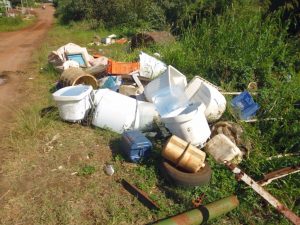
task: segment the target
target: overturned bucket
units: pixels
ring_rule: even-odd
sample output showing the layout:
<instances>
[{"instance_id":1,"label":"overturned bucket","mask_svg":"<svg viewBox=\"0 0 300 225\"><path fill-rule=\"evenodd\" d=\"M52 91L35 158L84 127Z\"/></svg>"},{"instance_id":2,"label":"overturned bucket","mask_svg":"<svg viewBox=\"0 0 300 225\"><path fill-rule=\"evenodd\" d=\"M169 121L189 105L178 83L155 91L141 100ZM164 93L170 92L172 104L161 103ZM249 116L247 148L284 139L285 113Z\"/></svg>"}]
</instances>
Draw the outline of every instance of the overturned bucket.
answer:
<instances>
[{"instance_id":1,"label":"overturned bucket","mask_svg":"<svg viewBox=\"0 0 300 225\"><path fill-rule=\"evenodd\" d=\"M187 86L185 89L185 93L190 102L194 104L199 105L202 103L204 103L206 107L205 114L206 117L209 122L214 122L220 118L226 109L226 100L224 96L220 93L216 86L204 80L200 77L196 76L192 80Z\"/></svg>"},{"instance_id":2,"label":"overturned bucket","mask_svg":"<svg viewBox=\"0 0 300 225\"><path fill-rule=\"evenodd\" d=\"M204 103L199 106L193 105L187 107L183 111L176 115L168 117L161 117L161 120L169 130L171 133L196 146L203 146L204 144L210 136L211 132L208 124L204 114L205 107Z\"/></svg>"},{"instance_id":3,"label":"overturned bucket","mask_svg":"<svg viewBox=\"0 0 300 225\"><path fill-rule=\"evenodd\" d=\"M176 165L179 166L189 172L194 173L198 171L201 168L205 166L204 162L205 160L206 154L202 151L194 146L174 135L168 140L162 152L162 156L172 162Z\"/></svg>"}]
</instances>

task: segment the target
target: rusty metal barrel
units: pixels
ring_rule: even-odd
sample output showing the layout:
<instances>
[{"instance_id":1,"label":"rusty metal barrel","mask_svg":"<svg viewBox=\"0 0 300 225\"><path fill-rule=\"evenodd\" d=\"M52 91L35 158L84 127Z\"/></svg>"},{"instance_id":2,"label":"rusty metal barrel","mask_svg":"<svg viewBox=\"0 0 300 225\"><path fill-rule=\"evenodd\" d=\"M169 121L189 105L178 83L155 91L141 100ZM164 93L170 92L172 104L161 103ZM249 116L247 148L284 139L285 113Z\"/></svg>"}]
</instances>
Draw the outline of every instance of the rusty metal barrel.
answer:
<instances>
[{"instance_id":1,"label":"rusty metal barrel","mask_svg":"<svg viewBox=\"0 0 300 225\"><path fill-rule=\"evenodd\" d=\"M201 206L197 208L183 213L167 219L165 219L153 224L154 225L199 225L210 220L218 217L222 215L223 214L227 213L234 209L239 205L239 200L238 202L237 196L230 196L220 200L210 203L204 206Z\"/></svg>"},{"instance_id":2,"label":"rusty metal barrel","mask_svg":"<svg viewBox=\"0 0 300 225\"><path fill-rule=\"evenodd\" d=\"M95 77L83 71L82 69L78 68L69 68L63 72L60 78L59 82L62 87L78 85L79 84L91 85L95 90L98 86L98 83Z\"/></svg>"}]
</instances>

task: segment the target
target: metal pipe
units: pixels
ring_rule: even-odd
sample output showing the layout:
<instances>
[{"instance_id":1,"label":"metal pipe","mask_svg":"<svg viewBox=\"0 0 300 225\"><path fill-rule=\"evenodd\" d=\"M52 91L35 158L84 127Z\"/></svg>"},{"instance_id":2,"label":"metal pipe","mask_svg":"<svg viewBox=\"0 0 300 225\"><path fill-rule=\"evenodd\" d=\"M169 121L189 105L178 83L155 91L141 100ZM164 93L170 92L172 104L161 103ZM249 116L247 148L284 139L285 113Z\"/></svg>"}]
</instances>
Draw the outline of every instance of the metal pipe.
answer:
<instances>
[{"instance_id":1,"label":"metal pipe","mask_svg":"<svg viewBox=\"0 0 300 225\"><path fill-rule=\"evenodd\" d=\"M154 225L199 225L203 222L206 222L230 211L236 208L239 204L237 197L233 195L217 201L210 203L205 206L201 206L197 208L183 213L169 218L165 219L153 224Z\"/></svg>"}]
</instances>

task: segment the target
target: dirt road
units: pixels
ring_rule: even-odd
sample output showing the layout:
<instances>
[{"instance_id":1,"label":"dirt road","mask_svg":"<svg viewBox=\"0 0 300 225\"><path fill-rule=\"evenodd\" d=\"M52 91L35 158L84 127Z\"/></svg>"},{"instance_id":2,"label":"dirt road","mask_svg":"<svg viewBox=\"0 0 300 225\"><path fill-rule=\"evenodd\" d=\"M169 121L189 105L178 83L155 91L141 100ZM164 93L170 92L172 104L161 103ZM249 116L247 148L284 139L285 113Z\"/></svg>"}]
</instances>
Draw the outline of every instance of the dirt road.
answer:
<instances>
[{"instance_id":1,"label":"dirt road","mask_svg":"<svg viewBox=\"0 0 300 225\"><path fill-rule=\"evenodd\" d=\"M0 139L7 126L13 119L14 112L18 109L21 104L26 98L25 94L26 88L24 85L24 81L29 78L26 74L26 71L32 62L32 55L35 49L37 49L41 44L53 22L54 7L47 5L46 9L36 9L38 20L35 24L27 28L17 31L0 33L0 125Z\"/></svg>"}]
</instances>

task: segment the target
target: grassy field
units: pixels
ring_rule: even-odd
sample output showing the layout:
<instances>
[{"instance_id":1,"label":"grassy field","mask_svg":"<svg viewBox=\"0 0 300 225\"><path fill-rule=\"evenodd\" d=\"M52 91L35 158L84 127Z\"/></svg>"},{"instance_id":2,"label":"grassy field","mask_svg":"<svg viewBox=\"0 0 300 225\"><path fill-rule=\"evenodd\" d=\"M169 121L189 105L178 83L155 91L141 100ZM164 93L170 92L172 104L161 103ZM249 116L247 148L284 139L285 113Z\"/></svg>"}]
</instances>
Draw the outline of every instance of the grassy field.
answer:
<instances>
[{"instance_id":1,"label":"grassy field","mask_svg":"<svg viewBox=\"0 0 300 225\"><path fill-rule=\"evenodd\" d=\"M209 224L290 224L287 220L279 214L258 195L241 182L237 182L231 172L222 165L216 163L208 156L208 161L213 170L213 175L209 185L190 189L177 187L163 179L158 168L161 159L160 152L165 140L152 139L155 147L150 159L140 164L128 163L120 152L120 136L111 132L80 125L61 122L56 108L41 116L42 110L55 105L50 95L59 76L47 62L48 53L69 42L85 46L93 40L94 35L104 36L118 31L99 30L95 31L86 30L84 24L74 24L70 26L63 26L56 24L51 31L47 40L35 55L36 62L31 75L34 79L26 84L32 91L29 105L19 112L18 119L9 136L1 146L8 151L8 159L2 167L8 192L0 200L2 204L0 211L0 224L146 224L181 212L193 207L191 200L205 192L204 204L208 203L233 194L237 195L240 201L240 207L221 218L214 220ZM248 48L242 44L251 32L245 36L233 35L233 31L239 24L229 24L218 20L219 32L215 33L212 29L216 24L204 22L196 31L192 31L176 44L171 46L157 46L143 50L149 53L160 52L164 60L182 71L190 78L200 72L208 79L228 90L242 90L246 84L267 71L277 66L272 61L275 54L283 50L282 57L287 57L284 39L271 37L271 31L277 30L267 25L259 30L255 16L244 30L257 28L256 32L261 32L260 43L256 46L257 41L254 34L247 43ZM271 142L276 133L270 131L276 128L288 133L286 126L298 130L299 118L294 118L295 124L280 124L267 131L269 125L265 123L246 124L232 117L230 106L221 120L231 120L243 125L247 139L251 142L252 148L249 155L239 166L256 180L262 179L264 173L287 166L299 164L299 157L286 157L267 161L267 157L284 152L300 151L293 149L295 137L291 137L291 148L279 149L280 143ZM300 177L298 173L273 182L265 188L299 216ZM145 207L124 189L120 183L120 179L126 179L148 193L161 207L161 211L152 211ZM88 49L90 53L97 52L117 60L131 61L138 57L138 50L128 53L126 45L114 45L112 46L99 46ZM113 176L106 176L103 170L105 163L112 163L116 171ZM269 107L265 97L270 91L267 85L258 99L262 103ZM236 38L229 47L233 50L227 52L224 40L228 40L231 34ZM228 75L233 77L227 81L222 78L227 74L222 74L218 77L218 71L224 71L227 64ZM299 85L299 74L293 74L293 84ZM243 80L233 79L236 74L245 76ZM248 24L249 18L243 18L243 25ZM271 115L268 111L260 117ZM256 54L256 64L249 63L255 59ZM289 91L294 91L292 83ZM274 45L265 45L271 41ZM285 101L278 98L277 102ZM291 98L289 103L296 99Z\"/></svg>"},{"instance_id":2,"label":"grassy field","mask_svg":"<svg viewBox=\"0 0 300 225\"><path fill-rule=\"evenodd\" d=\"M0 32L16 31L17 30L25 28L29 26L35 22L36 18L34 17L28 19L24 19L20 17L14 17L16 18L10 17L0 17Z\"/></svg>"}]
</instances>

